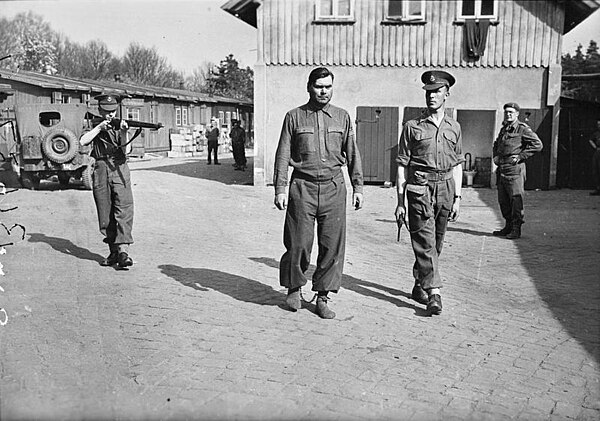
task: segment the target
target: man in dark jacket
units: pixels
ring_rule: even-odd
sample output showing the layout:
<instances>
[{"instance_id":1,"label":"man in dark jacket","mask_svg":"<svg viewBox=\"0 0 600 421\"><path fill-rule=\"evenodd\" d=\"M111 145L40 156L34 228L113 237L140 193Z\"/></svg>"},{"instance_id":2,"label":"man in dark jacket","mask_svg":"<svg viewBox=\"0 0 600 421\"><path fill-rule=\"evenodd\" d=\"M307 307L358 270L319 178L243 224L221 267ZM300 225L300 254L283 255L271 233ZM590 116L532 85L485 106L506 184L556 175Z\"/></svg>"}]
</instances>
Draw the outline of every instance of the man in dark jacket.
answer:
<instances>
[{"instance_id":1,"label":"man in dark jacket","mask_svg":"<svg viewBox=\"0 0 600 421\"><path fill-rule=\"evenodd\" d=\"M518 239L521 235L521 226L524 221L523 199L526 174L525 160L543 148L543 144L537 135L529 126L518 119L520 108L518 104L512 102L504 105L504 122L499 134L493 145L493 159L497 167L497 181L498 199L502 215L505 220L505 227L492 233L496 236L504 236L508 239Z\"/></svg>"},{"instance_id":2,"label":"man in dark jacket","mask_svg":"<svg viewBox=\"0 0 600 421\"><path fill-rule=\"evenodd\" d=\"M236 170L245 171L247 162L245 155L245 144L246 134L244 129L240 126L240 120L232 120L233 126L230 133L230 137L232 142L233 155L235 163L234 166Z\"/></svg>"},{"instance_id":3,"label":"man in dark jacket","mask_svg":"<svg viewBox=\"0 0 600 421\"><path fill-rule=\"evenodd\" d=\"M215 165L221 165L218 161L218 142L220 133L218 127L218 120L214 118L211 121L211 125L209 129L208 129L206 133L208 149L208 165L212 164L211 163L211 156L214 152L214 161Z\"/></svg>"}]
</instances>

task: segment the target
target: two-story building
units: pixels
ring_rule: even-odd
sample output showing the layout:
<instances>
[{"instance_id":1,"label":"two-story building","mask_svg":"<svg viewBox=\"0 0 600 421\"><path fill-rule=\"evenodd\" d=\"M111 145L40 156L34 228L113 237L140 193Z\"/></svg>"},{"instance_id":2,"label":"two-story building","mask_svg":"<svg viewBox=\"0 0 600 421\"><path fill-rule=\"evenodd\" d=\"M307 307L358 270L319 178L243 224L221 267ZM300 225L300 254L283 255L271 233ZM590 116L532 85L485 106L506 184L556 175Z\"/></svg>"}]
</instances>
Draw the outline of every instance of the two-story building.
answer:
<instances>
[{"instance_id":1,"label":"two-story building","mask_svg":"<svg viewBox=\"0 0 600 421\"><path fill-rule=\"evenodd\" d=\"M489 0L230 0L221 8L257 28L257 62L255 66L255 152L254 169L255 185L272 184L275 151L285 112L307 101L306 83L309 72L316 66L328 66L335 75L333 103L346 109L356 123L357 140L363 157L365 181L395 181L397 144L402 122L417 115L424 106L424 94L420 77L425 70L436 69L450 71L457 79L448 102L452 115L462 124L464 151L479 171L475 181L483 185L493 184L491 156L493 142L502 122L502 105L510 100L522 106L522 117L538 132L544 143L544 151L528 161L528 188L550 188L556 183L562 36L599 7L598 0L565 1Z\"/></svg>"}]
</instances>

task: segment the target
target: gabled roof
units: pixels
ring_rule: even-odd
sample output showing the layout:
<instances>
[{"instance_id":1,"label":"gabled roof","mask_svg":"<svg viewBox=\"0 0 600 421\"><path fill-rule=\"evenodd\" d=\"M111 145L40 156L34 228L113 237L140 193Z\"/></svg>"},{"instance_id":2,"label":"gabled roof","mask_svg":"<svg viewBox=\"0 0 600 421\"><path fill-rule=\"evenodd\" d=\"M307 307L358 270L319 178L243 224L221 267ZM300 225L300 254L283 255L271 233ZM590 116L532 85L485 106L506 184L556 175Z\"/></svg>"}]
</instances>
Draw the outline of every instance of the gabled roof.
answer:
<instances>
[{"instance_id":1,"label":"gabled roof","mask_svg":"<svg viewBox=\"0 0 600 421\"><path fill-rule=\"evenodd\" d=\"M600 7L600 0L568 0L564 1L565 13L565 19L564 23L563 34L566 34L579 24ZM236 17L256 28L257 26L257 16L256 9L261 5L261 0L228 0L221 8Z\"/></svg>"},{"instance_id":2,"label":"gabled roof","mask_svg":"<svg viewBox=\"0 0 600 421\"><path fill-rule=\"evenodd\" d=\"M225 103L245 105L252 105L252 101L210 95L193 91L169 88L142 85L126 82L80 79L21 70L17 72L6 69L0 69L0 77L6 80L11 80L44 88L62 90L67 90L91 94L92 96L103 93L112 93L124 96L128 95L138 97L171 99L184 102L197 103Z\"/></svg>"}]
</instances>

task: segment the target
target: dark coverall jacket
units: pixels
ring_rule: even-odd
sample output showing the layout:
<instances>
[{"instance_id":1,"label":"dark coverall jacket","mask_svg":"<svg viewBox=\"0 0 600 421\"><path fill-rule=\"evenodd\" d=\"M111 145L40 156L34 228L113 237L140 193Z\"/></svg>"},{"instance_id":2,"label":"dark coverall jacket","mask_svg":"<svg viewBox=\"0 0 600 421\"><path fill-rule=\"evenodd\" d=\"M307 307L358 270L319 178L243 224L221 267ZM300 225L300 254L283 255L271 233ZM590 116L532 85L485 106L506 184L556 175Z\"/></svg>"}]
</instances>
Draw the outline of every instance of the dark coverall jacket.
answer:
<instances>
[{"instance_id":1,"label":"dark coverall jacket","mask_svg":"<svg viewBox=\"0 0 600 421\"><path fill-rule=\"evenodd\" d=\"M430 116L424 114L420 117L406 122L401 133L397 163L408 169L405 193L408 204L407 208L412 247L415 255L413 274L416 283L420 283L425 290L442 287L442 282L438 267L438 258L441 253L449 216L454 202L455 188L453 177L453 168L463 163L461 127L457 121L445 115L438 128Z\"/></svg>"},{"instance_id":2,"label":"dark coverall jacket","mask_svg":"<svg viewBox=\"0 0 600 421\"><path fill-rule=\"evenodd\" d=\"M245 144L246 132L241 126L235 126L231 129L230 136L232 143L233 154L236 165L243 167L247 165L247 160L245 154Z\"/></svg>"},{"instance_id":3,"label":"dark coverall jacket","mask_svg":"<svg viewBox=\"0 0 600 421\"><path fill-rule=\"evenodd\" d=\"M215 164L218 163L218 143L220 131L217 127L207 129L206 135L207 139L208 153L208 161L210 164L212 154L214 154L214 158Z\"/></svg>"},{"instance_id":4,"label":"dark coverall jacket","mask_svg":"<svg viewBox=\"0 0 600 421\"><path fill-rule=\"evenodd\" d=\"M105 236L104 242L108 244L112 252L116 251L119 244L133 244L132 230L134 213L134 205L130 177L130 172L127 162L127 158L121 145L119 130L110 127L105 131L101 131L93 140L93 146L91 155L95 160L93 177L93 193L97 211L100 231Z\"/></svg>"},{"instance_id":5,"label":"dark coverall jacket","mask_svg":"<svg viewBox=\"0 0 600 421\"><path fill-rule=\"evenodd\" d=\"M509 226L521 225L523 221L523 199L526 170L524 161L535 153L542 150L543 144L535 132L525 123L517 120L511 124L503 126L493 146L493 154L494 158L498 157L497 179L498 199L502 215ZM513 155L518 157L518 162L513 165L512 160Z\"/></svg>"},{"instance_id":6,"label":"dark coverall jacket","mask_svg":"<svg viewBox=\"0 0 600 421\"><path fill-rule=\"evenodd\" d=\"M283 194L288 184L288 168L292 165L293 171L289 187L289 196L284 229L284 243L286 250L280 261L280 285L289 288L301 287L307 283L305 273L309 266L314 234L314 223L317 222L318 250L317 267L313 275L313 291L338 291L340 287L345 255L346 211L346 190L342 167L346 163L354 191L362 194L363 180L362 166L350 117L345 110L328 104L322 109L315 108L309 103L288 112L285 117L276 154L274 176L275 194Z\"/></svg>"}]
</instances>

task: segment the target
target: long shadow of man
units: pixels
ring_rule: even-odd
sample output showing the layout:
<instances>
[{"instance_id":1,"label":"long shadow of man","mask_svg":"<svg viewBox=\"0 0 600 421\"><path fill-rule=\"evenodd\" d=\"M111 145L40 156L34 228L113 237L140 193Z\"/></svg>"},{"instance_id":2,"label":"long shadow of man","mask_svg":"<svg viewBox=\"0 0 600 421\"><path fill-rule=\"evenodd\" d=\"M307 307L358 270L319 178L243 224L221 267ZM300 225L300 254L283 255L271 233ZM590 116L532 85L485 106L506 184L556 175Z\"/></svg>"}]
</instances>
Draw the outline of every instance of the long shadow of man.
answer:
<instances>
[{"instance_id":1,"label":"long shadow of man","mask_svg":"<svg viewBox=\"0 0 600 421\"><path fill-rule=\"evenodd\" d=\"M93 261L99 264L104 258L104 257L89 250L76 245L69 240L63 238L48 236L41 233L28 233L28 242L33 243L45 243L51 246L55 250L68 255L73 256L79 259Z\"/></svg>"},{"instance_id":2,"label":"long shadow of man","mask_svg":"<svg viewBox=\"0 0 600 421\"><path fill-rule=\"evenodd\" d=\"M185 286L200 291L216 290L237 300L262 305L278 305L281 307L286 295L276 291L269 286L254 280L216 270L204 268L186 268L170 264L158 265L161 272Z\"/></svg>"}]
</instances>

